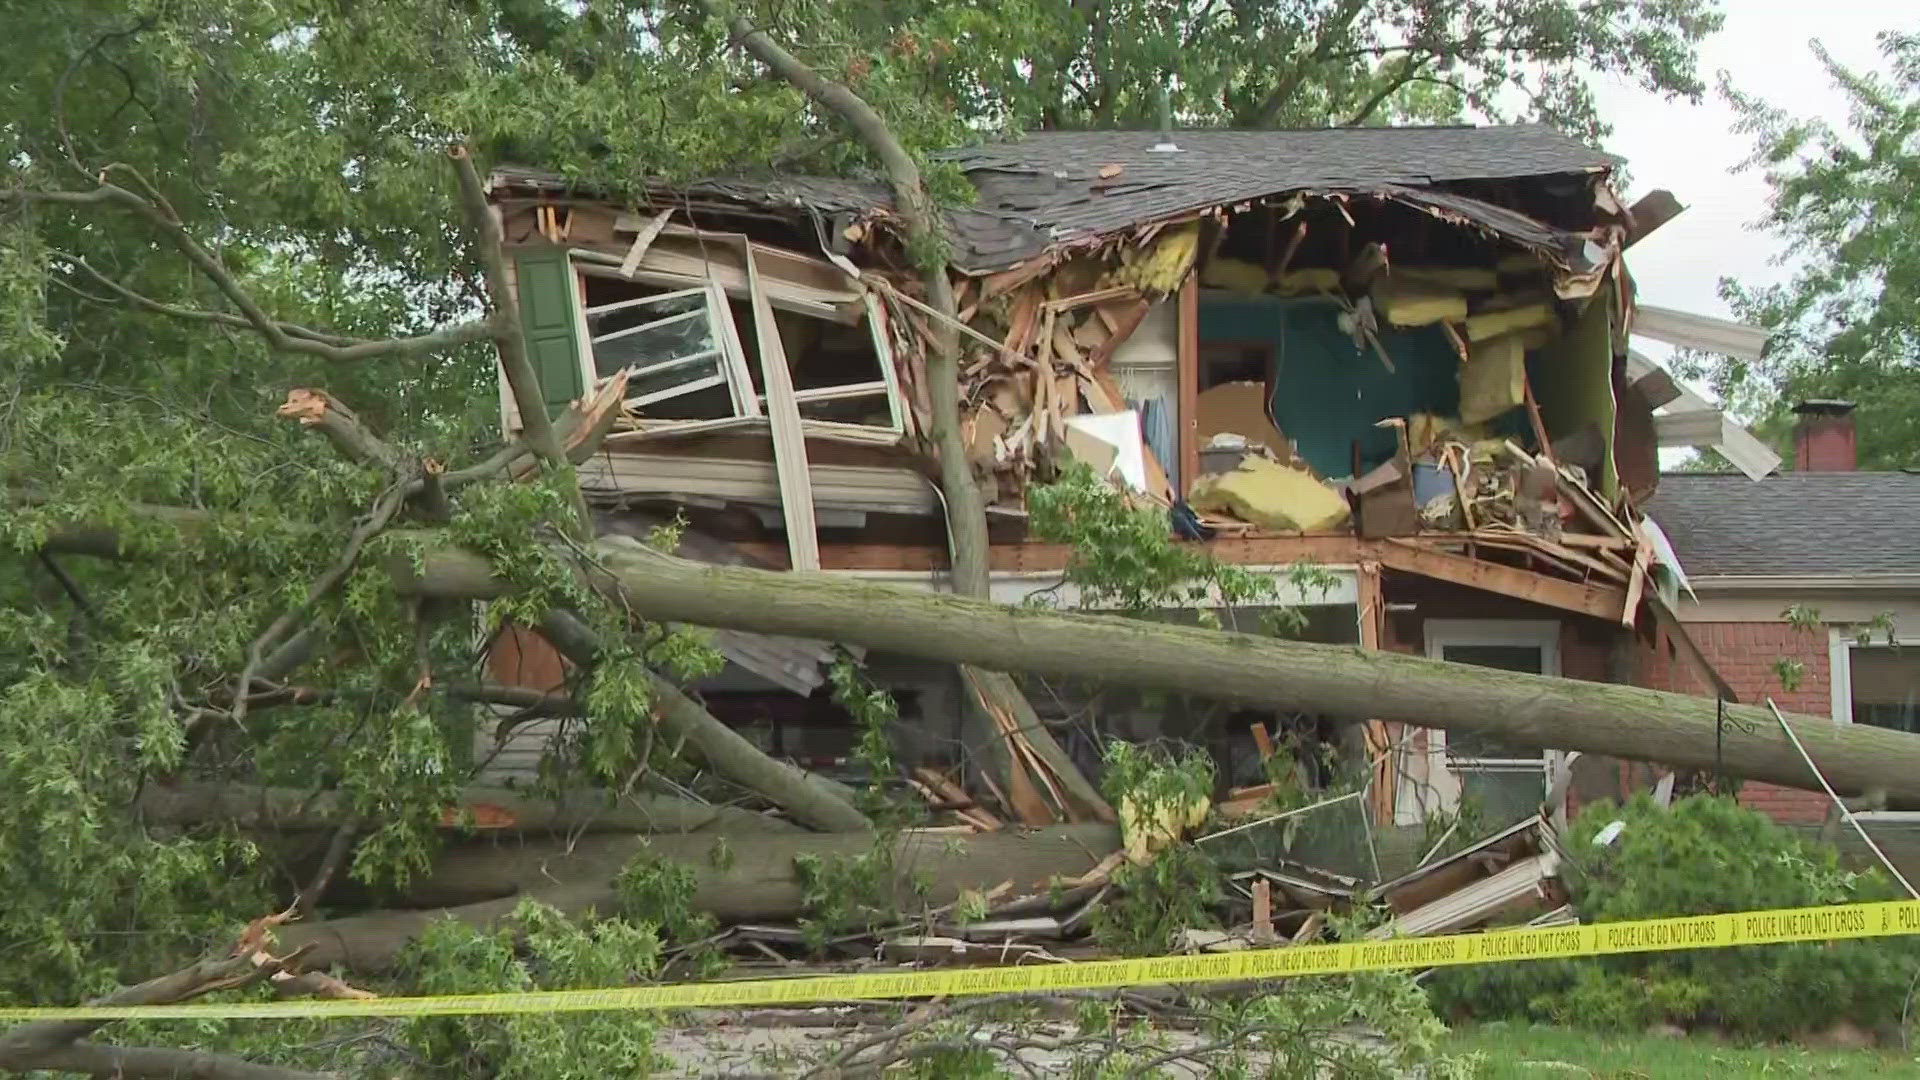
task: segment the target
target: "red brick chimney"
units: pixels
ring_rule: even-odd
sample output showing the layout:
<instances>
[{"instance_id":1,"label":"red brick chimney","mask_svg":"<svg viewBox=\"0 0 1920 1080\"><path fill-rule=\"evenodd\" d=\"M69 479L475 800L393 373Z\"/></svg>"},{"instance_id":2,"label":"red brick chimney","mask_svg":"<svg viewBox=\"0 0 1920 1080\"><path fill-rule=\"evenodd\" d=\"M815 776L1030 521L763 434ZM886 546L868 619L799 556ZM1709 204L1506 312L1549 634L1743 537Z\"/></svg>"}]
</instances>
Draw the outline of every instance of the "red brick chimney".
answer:
<instances>
[{"instance_id":1,"label":"red brick chimney","mask_svg":"<svg viewBox=\"0 0 1920 1080\"><path fill-rule=\"evenodd\" d=\"M1854 402L1835 400L1812 400L1795 405L1792 410L1799 418L1794 428L1795 472L1849 472L1856 468L1855 426L1851 414L1855 407Z\"/></svg>"}]
</instances>

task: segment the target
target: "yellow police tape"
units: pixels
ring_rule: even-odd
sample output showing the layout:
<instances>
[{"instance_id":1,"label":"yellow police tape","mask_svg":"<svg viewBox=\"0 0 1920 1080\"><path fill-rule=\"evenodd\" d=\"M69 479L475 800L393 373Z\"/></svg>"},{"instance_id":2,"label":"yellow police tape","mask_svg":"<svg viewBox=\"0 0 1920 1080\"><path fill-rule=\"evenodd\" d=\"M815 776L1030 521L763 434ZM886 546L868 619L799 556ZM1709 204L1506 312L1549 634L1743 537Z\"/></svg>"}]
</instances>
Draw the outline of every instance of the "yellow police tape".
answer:
<instances>
[{"instance_id":1,"label":"yellow police tape","mask_svg":"<svg viewBox=\"0 0 1920 1080\"><path fill-rule=\"evenodd\" d=\"M597 989L353 1000L300 1000L107 1007L0 1008L0 1021L98 1021L141 1019L420 1017L805 1004L850 999L869 1000L1024 993L1264 979L1600 955L1880 937L1920 933L1920 901L1897 901L1548 928L1522 928L1458 935L1299 946L1233 952L985 968L924 970Z\"/></svg>"}]
</instances>

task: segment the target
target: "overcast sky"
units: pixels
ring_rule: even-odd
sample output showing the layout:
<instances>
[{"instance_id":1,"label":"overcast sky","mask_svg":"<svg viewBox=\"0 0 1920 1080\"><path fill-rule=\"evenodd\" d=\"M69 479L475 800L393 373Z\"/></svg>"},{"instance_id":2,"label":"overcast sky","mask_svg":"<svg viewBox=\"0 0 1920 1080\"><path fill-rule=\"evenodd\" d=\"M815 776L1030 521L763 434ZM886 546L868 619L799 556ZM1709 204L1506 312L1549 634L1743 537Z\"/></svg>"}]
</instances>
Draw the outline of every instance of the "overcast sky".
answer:
<instances>
[{"instance_id":1,"label":"overcast sky","mask_svg":"<svg viewBox=\"0 0 1920 1080\"><path fill-rule=\"evenodd\" d=\"M1757 173L1732 171L1751 151L1751 141L1734 131L1735 112L1713 91L1698 105L1670 102L1618 80L1596 86L1599 111L1615 130L1604 148L1627 159L1631 177L1630 199L1655 188L1668 188L1688 209L1630 251L1628 260L1644 302L1703 314L1728 315L1715 287L1723 275L1747 282L1780 280L1788 272L1769 263L1782 246L1775 237L1748 227L1766 211L1767 187ZM1735 85L1797 115L1820 115L1839 125L1847 112L1843 96L1833 88L1807 43L1817 37L1840 62L1855 67L1878 67L1875 33L1915 22L1905 5L1873 0L1825 0L1813 4L1783 0L1724 0L1726 26L1700 48L1701 70L1711 88L1724 70Z\"/></svg>"}]
</instances>

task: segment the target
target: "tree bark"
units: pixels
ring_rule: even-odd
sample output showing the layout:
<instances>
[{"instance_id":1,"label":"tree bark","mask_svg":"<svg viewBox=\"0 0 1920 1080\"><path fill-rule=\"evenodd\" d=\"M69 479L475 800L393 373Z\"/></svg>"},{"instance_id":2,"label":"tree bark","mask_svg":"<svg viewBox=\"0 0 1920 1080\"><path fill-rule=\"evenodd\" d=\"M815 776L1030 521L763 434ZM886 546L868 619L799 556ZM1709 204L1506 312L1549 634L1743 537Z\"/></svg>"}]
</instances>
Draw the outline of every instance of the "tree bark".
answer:
<instances>
[{"instance_id":1,"label":"tree bark","mask_svg":"<svg viewBox=\"0 0 1920 1080\"><path fill-rule=\"evenodd\" d=\"M114 1047L76 1042L107 1025L107 1021L42 1021L20 1024L0 1034L0 1072L29 1072L49 1069L87 1073L99 1077L203 1077L209 1080L318 1080L319 1074L254 1065L241 1059L169 1048ZM194 998L213 991L236 988L273 977L281 971L277 961L262 962L249 948L244 954L218 959L203 959L187 967L117 991L95 1000L92 1004L118 1006L166 1004Z\"/></svg>"},{"instance_id":2,"label":"tree bark","mask_svg":"<svg viewBox=\"0 0 1920 1080\"><path fill-rule=\"evenodd\" d=\"M586 833L788 833L802 830L781 819L733 807L705 805L689 799L651 793L629 794L611 803L589 794L563 804L541 800L505 788L467 788L458 804L447 809L447 827L460 829L470 819L476 829L491 834ZM347 823L352 813L341 793L220 783L198 782L175 785L149 784L141 793L137 809L149 823L186 827L222 823L247 830L326 831Z\"/></svg>"},{"instance_id":3,"label":"tree bark","mask_svg":"<svg viewBox=\"0 0 1920 1080\"><path fill-rule=\"evenodd\" d=\"M1766 709L1728 704L1725 725L1718 725L1714 700L1651 690L1470 667L1388 652L1296 642L1125 618L1005 607L972 599L810 574L697 564L628 544L606 543L595 549L605 568L590 576L647 618L857 644L894 653L1010 671L1071 677L1098 683L1168 690L1214 699L1479 733L1517 744L1596 753L1689 768L1713 768L1718 727L1726 767L1745 778L1811 790L1819 786ZM1835 787L1850 795L1884 786L1895 806L1920 806L1920 740L1909 734L1801 716L1791 718L1796 732ZM426 557L423 577L400 584L433 595L482 599L500 592L483 559L443 550Z\"/></svg>"},{"instance_id":4,"label":"tree bark","mask_svg":"<svg viewBox=\"0 0 1920 1080\"><path fill-rule=\"evenodd\" d=\"M38 1057L33 1069L85 1074L103 1080L331 1080L338 1074L320 1073L260 1064L233 1057L194 1050L165 1047L132 1047L78 1042Z\"/></svg>"},{"instance_id":5,"label":"tree bark","mask_svg":"<svg viewBox=\"0 0 1920 1080\"><path fill-rule=\"evenodd\" d=\"M807 910L792 859L799 853L851 859L872 851L876 839L870 832L775 837L735 836L726 839L731 859L716 867L713 836L589 837L573 844L463 845L440 854L431 875L409 887L408 900L454 905L415 911L382 911L325 922L288 925L278 933L282 948L313 947L301 959L314 968L338 963L355 972L383 972L413 938L440 919L452 918L477 926L491 926L526 898L541 901L570 914L612 913L619 905L611 882L623 867L643 852L692 869L697 883L692 905L726 923L797 918ZM1118 829L1102 823L1059 827L1028 834L990 833L956 838L950 834L904 833L893 841L896 882L901 902L951 903L963 889L988 889L1010 880L1018 891L1044 891L1055 876L1069 878L1086 873L1119 845ZM917 897L910 887L915 878L928 882L928 891Z\"/></svg>"},{"instance_id":6,"label":"tree bark","mask_svg":"<svg viewBox=\"0 0 1920 1080\"><path fill-rule=\"evenodd\" d=\"M893 194L894 209L905 226L909 256L918 261L929 307L936 315L928 329L931 336L925 362L929 401L929 423L947 521L954 592L983 599L989 596L988 533L984 505L960 430L958 308L947 270L946 237L939 210L926 191L918 165L878 112L850 88L825 78L742 15L729 10L723 0L693 0L707 15L724 20L740 46L771 69L775 74L842 119L882 164ZM1076 808L1101 820L1114 821L1113 813L1044 726L1015 681L1000 672L972 671L961 680L987 709L1008 713ZM1004 754L1007 768L1020 768L1016 754Z\"/></svg>"},{"instance_id":7,"label":"tree bark","mask_svg":"<svg viewBox=\"0 0 1920 1080\"><path fill-rule=\"evenodd\" d=\"M655 720L671 738L681 739L720 774L766 797L804 823L825 832L860 831L871 828L871 822L853 803L851 791L770 756L713 716L668 679L650 672ZM603 651L592 630L566 612L552 612L542 621L541 632L572 662L586 668L596 664Z\"/></svg>"}]
</instances>

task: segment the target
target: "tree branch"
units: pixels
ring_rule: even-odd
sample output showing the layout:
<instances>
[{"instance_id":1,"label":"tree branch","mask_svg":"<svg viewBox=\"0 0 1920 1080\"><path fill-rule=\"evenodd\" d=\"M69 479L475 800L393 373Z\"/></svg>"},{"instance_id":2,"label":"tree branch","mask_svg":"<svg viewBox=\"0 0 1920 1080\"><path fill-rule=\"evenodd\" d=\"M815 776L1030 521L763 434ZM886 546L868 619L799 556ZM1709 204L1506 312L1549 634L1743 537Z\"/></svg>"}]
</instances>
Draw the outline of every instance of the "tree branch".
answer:
<instances>
[{"instance_id":1,"label":"tree branch","mask_svg":"<svg viewBox=\"0 0 1920 1080\"><path fill-rule=\"evenodd\" d=\"M253 1063L242 1059L195 1050L163 1047L128 1047L78 1042L35 1058L33 1069L80 1073L105 1080L264 1080L330 1080L338 1074L321 1073Z\"/></svg>"},{"instance_id":2,"label":"tree branch","mask_svg":"<svg viewBox=\"0 0 1920 1080\"><path fill-rule=\"evenodd\" d=\"M225 958L200 960L187 967L114 992L90 1002L95 1005L125 1006L173 1003L221 990L242 987L267 978L280 969L276 963L259 964L250 955L233 955ZM37 1021L21 1024L0 1035L0 1069L23 1071L35 1068L45 1055L80 1039L107 1025L108 1021Z\"/></svg>"},{"instance_id":3,"label":"tree branch","mask_svg":"<svg viewBox=\"0 0 1920 1080\"><path fill-rule=\"evenodd\" d=\"M355 462L389 471L395 468L401 457L397 451L362 425L355 413L325 391L317 388L296 388L290 390L285 401L276 411L276 416L296 420L301 426L316 429L347 457Z\"/></svg>"},{"instance_id":4,"label":"tree branch","mask_svg":"<svg viewBox=\"0 0 1920 1080\"><path fill-rule=\"evenodd\" d=\"M1406 56L1401 61L1398 71L1386 80L1380 88L1362 104L1346 122L1346 126L1358 126L1366 122L1379 107L1394 93L1416 80L1430 56L1424 54Z\"/></svg>"},{"instance_id":5,"label":"tree branch","mask_svg":"<svg viewBox=\"0 0 1920 1080\"><path fill-rule=\"evenodd\" d=\"M509 277L501 222L487 200L485 186L466 147L457 145L448 150L458 175L462 210L474 235L492 310L492 334L507 381L518 409L526 443L552 479L566 487L575 521L560 523L564 533L582 541L592 536L591 519L549 415L541 382L526 349L519 304Z\"/></svg>"},{"instance_id":6,"label":"tree branch","mask_svg":"<svg viewBox=\"0 0 1920 1080\"><path fill-rule=\"evenodd\" d=\"M483 338L488 323L462 324L431 334L405 338L357 341L351 344L333 344L323 335L270 318L216 256L196 240L169 208L129 189L103 180L93 191L82 192L17 189L0 194L0 202L41 202L73 206L109 203L128 209L157 227L239 310L244 323L265 339L275 350L315 356L331 361L343 362L424 353ZM84 269L119 294L135 298L141 305L180 317L193 317L188 310L146 299L105 278L89 266ZM226 323L210 314L206 321Z\"/></svg>"},{"instance_id":7,"label":"tree branch","mask_svg":"<svg viewBox=\"0 0 1920 1080\"><path fill-rule=\"evenodd\" d=\"M1312 50L1284 74L1251 116L1242 120L1246 126L1263 127L1270 125L1307 79L1313 67L1325 61L1337 41L1350 32L1352 24L1366 6L1366 0L1344 0L1343 6L1330 15L1316 33Z\"/></svg>"},{"instance_id":8,"label":"tree branch","mask_svg":"<svg viewBox=\"0 0 1920 1080\"><path fill-rule=\"evenodd\" d=\"M422 354L489 339L492 331L489 322L483 319L451 325L427 334L394 339L370 339L325 333L301 325L275 320L274 325L289 338L310 342L342 351L329 359L367 359L376 356ZM82 271L96 282L135 307L148 312L186 321L252 330L256 325L241 315L165 303L136 292L98 270L81 257L56 250L53 256ZM348 350L361 350L377 346L387 351L346 356Z\"/></svg>"}]
</instances>

